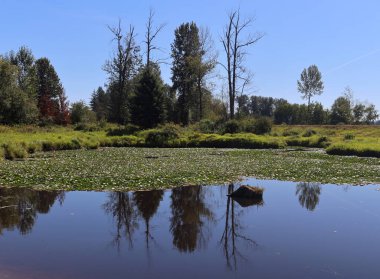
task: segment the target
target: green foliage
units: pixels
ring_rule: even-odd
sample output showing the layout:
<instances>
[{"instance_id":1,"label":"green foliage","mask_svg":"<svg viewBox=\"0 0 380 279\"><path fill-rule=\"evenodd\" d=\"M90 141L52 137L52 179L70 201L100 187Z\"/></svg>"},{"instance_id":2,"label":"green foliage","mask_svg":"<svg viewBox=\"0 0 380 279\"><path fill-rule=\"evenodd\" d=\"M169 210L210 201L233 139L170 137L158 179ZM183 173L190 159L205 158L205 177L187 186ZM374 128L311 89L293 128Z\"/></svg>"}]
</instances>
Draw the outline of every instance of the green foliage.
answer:
<instances>
[{"instance_id":1,"label":"green foliage","mask_svg":"<svg viewBox=\"0 0 380 279\"><path fill-rule=\"evenodd\" d=\"M312 65L305 69L303 70L301 74L300 80L297 81L298 90L302 95L304 99L308 100L308 107L310 107L310 101L313 96L322 94L324 87L322 79L322 76L317 66L316 65Z\"/></svg>"},{"instance_id":2,"label":"green foliage","mask_svg":"<svg viewBox=\"0 0 380 279\"><path fill-rule=\"evenodd\" d=\"M380 147L376 146L372 146L367 144L359 143L350 144L344 143L337 143L330 146L326 149L327 154L333 155L350 156L355 155L353 156L366 157L375 157L380 158Z\"/></svg>"},{"instance_id":3,"label":"green foliage","mask_svg":"<svg viewBox=\"0 0 380 279\"><path fill-rule=\"evenodd\" d=\"M354 140L355 139L355 135L351 134L345 134L344 136L344 140Z\"/></svg>"},{"instance_id":4,"label":"green foliage","mask_svg":"<svg viewBox=\"0 0 380 279\"><path fill-rule=\"evenodd\" d=\"M270 133L272 128L272 122L270 118L266 117L260 117L255 120L254 129L254 133L259 135L266 134Z\"/></svg>"},{"instance_id":5,"label":"green foliage","mask_svg":"<svg viewBox=\"0 0 380 279\"><path fill-rule=\"evenodd\" d=\"M191 120L191 111L194 115L195 108L197 108L196 103L196 93L195 89L197 84L197 68L193 62L200 59L201 53L201 47L198 27L194 22L181 24L175 31L175 39L171 46L172 51L171 56L173 60L172 67L172 74L173 90L178 91L177 107L180 123L187 126Z\"/></svg>"},{"instance_id":6,"label":"green foliage","mask_svg":"<svg viewBox=\"0 0 380 279\"><path fill-rule=\"evenodd\" d=\"M207 119L202 119L198 124L198 128L200 132L205 133L214 133L216 130L216 123L214 121Z\"/></svg>"},{"instance_id":7,"label":"green foliage","mask_svg":"<svg viewBox=\"0 0 380 279\"><path fill-rule=\"evenodd\" d=\"M28 154L25 148L22 144L10 143L3 146L4 150L4 156L5 158L10 160L19 159L24 159L28 157Z\"/></svg>"},{"instance_id":8,"label":"green foliage","mask_svg":"<svg viewBox=\"0 0 380 279\"><path fill-rule=\"evenodd\" d=\"M318 133L314 130L312 129L308 129L301 135L304 137L310 137Z\"/></svg>"},{"instance_id":9,"label":"green foliage","mask_svg":"<svg viewBox=\"0 0 380 279\"><path fill-rule=\"evenodd\" d=\"M341 96L343 97L338 97L334 102L331 109L330 120L331 124L338 124L342 123L343 124L347 124L351 123L352 119L351 108L351 102L347 97Z\"/></svg>"},{"instance_id":10,"label":"green foliage","mask_svg":"<svg viewBox=\"0 0 380 279\"><path fill-rule=\"evenodd\" d=\"M82 123L94 123L96 120L96 116L94 112L83 102L85 101L80 101L73 103L71 106L71 121L73 124Z\"/></svg>"},{"instance_id":11,"label":"green foliage","mask_svg":"<svg viewBox=\"0 0 380 279\"><path fill-rule=\"evenodd\" d=\"M109 118L109 114L110 98L109 94L104 91L102 87L98 87L98 89L92 93L91 99L90 103L92 111L95 112L97 120L100 121L107 121Z\"/></svg>"},{"instance_id":12,"label":"green foliage","mask_svg":"<svg viewBox=\"0 0 380 279\"><path fill-rule=\"evenodd\" d=\"M116 136L131 135L141 130L141 129L139 126L131 124L127 124L127 125L112 129L111 129L107 132L107 136Z\"/></svg>"},{"instance_id":13,"label":"green foliage","mask_svg":"<svg viewBox=\"0 0 380 279\"><path fill-rule=\"evenodd\" d=\"M238 133L242 130L241 127L240 123L236 120L232 119L234 120L228 120L224 125L224 131L222 132L232 134Z\"/></svg>"},{"instance_id":14,"label":"green foliage","mask_svg":"<svg viewBox=\"0 0 380 279\"><path fill-rule=\"evenodd\" d=\"M177 126L175 125L169 125L171 124L163 126L161 129L158 129L150 130L146 136L145 140L145 144L151 147L160 147L169 146L169 143L174 140L179 138L179 130Z\"/></svg>"},{"instance_id":15,"label":"green foliage","mask_svg":"<svg viewBox=\"0 0 380 279\"><path fill-rule=\"evenodd\" d=\"M163 82L160 76L160 72L157 66L156 69L152 66L148 68L143 70L137 84L133 101L133 110L132 115L134 124L144 128L152 128L157 126L158 124L163 123L166 117L164 108L165 98Z\"/></svg>"}]
</instances>

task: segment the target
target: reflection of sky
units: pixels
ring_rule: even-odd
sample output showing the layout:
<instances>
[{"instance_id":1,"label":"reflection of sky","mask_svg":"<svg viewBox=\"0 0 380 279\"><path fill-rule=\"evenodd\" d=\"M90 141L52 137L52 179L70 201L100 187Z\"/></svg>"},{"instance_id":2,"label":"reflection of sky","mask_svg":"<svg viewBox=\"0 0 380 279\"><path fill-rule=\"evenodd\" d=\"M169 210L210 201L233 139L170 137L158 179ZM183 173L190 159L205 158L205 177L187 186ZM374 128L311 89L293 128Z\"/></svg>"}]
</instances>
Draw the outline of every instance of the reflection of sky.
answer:
<instances>
[{"instance_id":1,"label":"reflection of sky","mask_svg":"<svg viewBox=\"0 0 380 279\"><path fill-rule=\"evenodd\" d=\"M70 276L76 278L119 278L123 277L138 278L173 278L174 274L183 278L204 278L206 273L221 278L229 278L236 272L237 278L251 277L253 273L259 278L269 277L274 278L328 278L334 274L339 274L345 278L376 278L380 271L376 256L380 247L378 236L380 232L379 199L380 192L374 190L380 186L351 187L330 185L322 185L318 203L314 211L310 211L300 205L296 190L296 183L249 179L249 185L264 187L264 206L243 208L234 203L236 228L239 235L254 240L259 246L253 247L242 238L236 238L237 262L237 271L232 271L228 271L220 241L224 230L225 220L227 186L212 186L203 188L204 204L214 212L214 221L209 221L203 218L202 234L206 242L191 253L180 253L173 245L173 237L170 232L171 204L171 190L166 191L158 209L150 223L151 240L147 251L145 240L145 225L140 219L138 228L133 236L133 248L129 248L127 241L123 241L119 252L111 243L115 230L113 217L104 213L103 205L107 200L107 193L85 192L67 192L63 207L56 203L48 214L40 214L30 234L22 237L17 231L5 232L0 238L0 265L15 268L28 274L53 274Z\"/></svg>"}]
</instances>

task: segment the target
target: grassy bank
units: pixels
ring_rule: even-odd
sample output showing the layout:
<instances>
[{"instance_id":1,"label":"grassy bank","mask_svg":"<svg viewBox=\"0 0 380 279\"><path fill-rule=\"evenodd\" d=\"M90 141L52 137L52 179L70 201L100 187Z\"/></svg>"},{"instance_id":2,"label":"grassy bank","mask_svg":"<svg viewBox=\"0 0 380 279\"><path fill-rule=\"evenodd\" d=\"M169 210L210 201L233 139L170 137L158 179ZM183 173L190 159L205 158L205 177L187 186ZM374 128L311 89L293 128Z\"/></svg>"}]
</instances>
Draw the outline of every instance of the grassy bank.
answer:
<instances>
[{"instance_id":1,"label":"grassy bank","mask_svg":"<svg viewBox=\"0 0 380 279\"><path fill-rule=\"evenodd\" d=\"M380 183L380 159L374 158L367 158L332 156L319 152L290 151L284 150L242 150L238 149L180 148L173 149L161 148L101 148L96 150L77 150L35 153L25 160L5 160L0 165L0 185L7 186L27 186L40 189L80 190L142 190L173 187L182 185L223 183L236 180L243 176L252 176L260 178L299 181L311 181L325 183L346 183L355 184Z\"/></svg>"},{"instance_id":2,"label":"grassy bank","mask_svg":"<svg viewBox=\"0 0 380 279\"><path fill-rule=\"evenodd\" d=\"M282 149L288 146L324 148L330 155L354 155L368 157L380 157L380 126L274 126L270 133L263 135L257 135L250 133L225 134L221 133L203 133L196 126L185 128L173 125L168 125L163 127L155 129L140 131L134 128L111 126L101 128L96 126L88 127L83 130L76 130L71 127L50 127L42 128L30 126L14 127L0 126L0 158L12 159L27 158L31 154L42 151L72 150L79 149L97 149L101 147L167 147L184 148L189 147L265 149Z\"/></svg>"}]
</instances>

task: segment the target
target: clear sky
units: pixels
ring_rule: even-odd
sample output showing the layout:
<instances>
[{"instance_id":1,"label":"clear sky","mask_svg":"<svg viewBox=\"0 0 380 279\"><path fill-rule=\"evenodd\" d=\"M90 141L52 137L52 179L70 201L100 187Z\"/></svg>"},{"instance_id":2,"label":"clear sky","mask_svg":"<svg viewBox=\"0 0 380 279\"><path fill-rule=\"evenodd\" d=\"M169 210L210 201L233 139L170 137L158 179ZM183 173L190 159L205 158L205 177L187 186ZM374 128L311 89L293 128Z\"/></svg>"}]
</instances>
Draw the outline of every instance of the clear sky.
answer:
<instances>
[{"instance_id":1,"label":"clear sky","mask_svg":"<svg viewBox=\"0 0 380 279\"><path fill-rule=\"evenodd\" d=\"M150 7L156 11L155 22L167 24L156 43L165 51L154 55L159 58L170 57L170 45L174 37L174 29L183 22L194 21L200 26L209 27L220 55L222 54L219 37L227 20L227 13L240 6L241 14L246 17L255 16L256 20L251 32L260 31L267 35L251 49L245 64L255 73L253 84L257 95L287 98L291 102L304 102L297 91L296 83L303 68L315 63L322 73L325 84L324 94L314 99L328 106L340 95L346 86L351 86L356 99L372 102L380 109L380 1L374 0L349 1L345 0L242 0L238 1L216 0L200 0L183 1L163 0L159 1L103 0L0 0L0 53L18 49L22 44L30 47L36 57L46 56L51 60L59 75L71 102L81 99L88 101L92 91L107 81L106 74L100 69L104 63L112 54L112 37L106 25L116 25L120 17L125 27L132 23L137 29L139 43L143 40L145 24ZM165 81L170 83L170 66L163 66L162 73Z\"/></svg>"}]
</instances>

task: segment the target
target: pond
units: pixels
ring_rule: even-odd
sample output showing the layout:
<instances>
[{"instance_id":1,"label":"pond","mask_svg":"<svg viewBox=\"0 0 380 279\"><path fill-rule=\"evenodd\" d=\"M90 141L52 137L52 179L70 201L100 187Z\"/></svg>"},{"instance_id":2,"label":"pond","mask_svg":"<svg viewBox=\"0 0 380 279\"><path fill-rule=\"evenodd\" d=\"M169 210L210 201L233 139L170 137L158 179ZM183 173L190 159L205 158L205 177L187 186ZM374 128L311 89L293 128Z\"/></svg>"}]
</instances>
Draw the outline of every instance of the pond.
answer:
<instances>
[{"instance_id":1,"label":"pond","mask_svg":"<svg viewBox=\"0 0 380 279\"><path fill-rule=\"evenodd\" d=\"M136 192L49 192L10 188L0 188L0 278L58 278L213 278L380 278L379 258L380 254L380 193L378 185L354 186L321 185L314 183L299 183L248 179L234 185L185 187L162 191ZM262 199L248 203L228 198L227 194L233 189L237 189L242 183L266 188Z\"/></svg>"}]
</instances>

